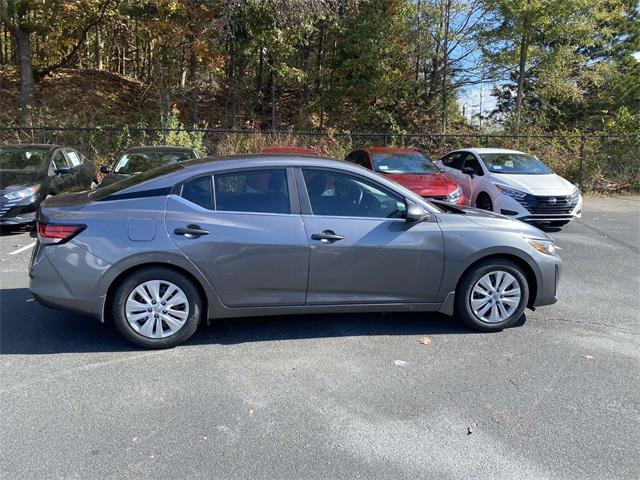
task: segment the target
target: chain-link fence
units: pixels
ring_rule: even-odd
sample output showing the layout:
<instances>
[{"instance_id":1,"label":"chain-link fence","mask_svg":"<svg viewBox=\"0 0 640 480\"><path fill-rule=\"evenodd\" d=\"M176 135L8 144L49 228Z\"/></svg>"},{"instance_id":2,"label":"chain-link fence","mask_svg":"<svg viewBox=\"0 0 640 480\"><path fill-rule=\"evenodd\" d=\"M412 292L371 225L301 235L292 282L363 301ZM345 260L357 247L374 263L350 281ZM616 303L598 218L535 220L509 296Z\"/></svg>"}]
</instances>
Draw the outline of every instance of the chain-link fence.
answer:
<instances>
[{"instance_id":1,"label":"chain-link fence","mask_svg":"<svg viewBox=\"0 0 640 480\"><path fill-rule=\"evenodd\" d=\"M468 147L514 148L536 155L559 174L589 190L616 192L640 190L640 135L574 134L521 135L473 133L438 134L374 132L320 131L270 131L219 129L172 129L127 127L67 128L45 127L32 128L20 127L0 127L0 142L5 143L44 143L69 145L78 149L94 160L97 165L111 164L129 147L139 145L167 144L188 146L196 149L203 155L220 155L254 153L266 146L310 146L320 154L342 159L352 149L362 147L409 147L421 149L434 159L453 149Z\"/></svg>"}]
</instances>

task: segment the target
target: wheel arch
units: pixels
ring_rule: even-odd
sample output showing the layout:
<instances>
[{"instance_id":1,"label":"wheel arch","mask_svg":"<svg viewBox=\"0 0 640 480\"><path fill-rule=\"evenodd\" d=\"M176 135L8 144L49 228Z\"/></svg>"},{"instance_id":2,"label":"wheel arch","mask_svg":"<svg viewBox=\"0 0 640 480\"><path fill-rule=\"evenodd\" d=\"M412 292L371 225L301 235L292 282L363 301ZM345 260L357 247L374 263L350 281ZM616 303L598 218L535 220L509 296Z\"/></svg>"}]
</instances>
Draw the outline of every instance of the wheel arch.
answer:
<instances>
[{"instance_id":1,"label":"wheel arch","mask_svg":"<svg viewBox=\"0 0 640 480\"><path fill-rule=\"evenodd\" d=\"M212 287L194 266L189 263L186 259L176 258L166 253L158 258L154 255L145 256L141 259L129 258L112 266L103 277L99 289L101 293L98 298L97 310L100 321L104 323L107 319L111 318L111 304L115 290L124 279L133 272L148 268L165 268L183 274L192 281L199 292L202 298L205 315L204 321L208 322L212 315L212 311L218 298Z\"/></svg>"},{"instance_id":2,"label":"wheel arch","mask_svg":"<svg viewBox=\"0 0 640 480\"><path fill-rule=\"evenodd\" d=\"M527 307L532 307L537 296L538 286L538 276L529 262L517 255L509 253L491 253L476 259L466 267L458 279L455 286L455 291L457 292L459 284L466 275L480 264L493 259L500 259L510 261L519 267L523 272L528 283L530 295L528 300Z\"/></svg>"},{"instance_id":3,"label":"wheel arch","mask_svg":"<svg viewBox=\"0 0 640 480\"><path fill-rule=\"evenodd\" d=\"M487 192L486 188L482 188L481 190L476 193L475 194L472 201L473 205L471 206L475 206L477 209L477 202L478 198L482 196L483 195L487 196L491 202L493 208L495 205L494 200L492 196L489 192Z\"/></svg>"}]
</instances>

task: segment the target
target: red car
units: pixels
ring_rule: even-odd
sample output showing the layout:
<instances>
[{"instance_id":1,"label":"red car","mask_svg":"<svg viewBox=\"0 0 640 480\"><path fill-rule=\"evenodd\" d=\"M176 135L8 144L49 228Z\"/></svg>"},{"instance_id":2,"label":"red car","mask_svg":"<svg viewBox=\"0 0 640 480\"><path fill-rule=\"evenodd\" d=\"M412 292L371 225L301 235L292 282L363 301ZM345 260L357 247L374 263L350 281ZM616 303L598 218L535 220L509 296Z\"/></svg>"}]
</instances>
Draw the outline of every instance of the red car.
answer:
<instances>
[{"instance_id":1,"label":"red car","mask_svg":"<svg viewBox=\"0 0 640 480\"><path fill-rule=\"evenodd\" d=\"M318 155L313 149L306 147L263 147L259 153L272 153L293 154Z\"/></svg>"},{"instance_id":2,"label":"red car","mask_svg":"<svg viewBox=\"0 0 640 480\"><path fill-rule=\"evenodd\" d=\"M358 164L386 176L394 181L426 198L442 200L457 204L464 204L464 197L460 186L446 177L442 171L423 153L413 149L383 148L365 148L352 151L346 156L345 160Z\"/></svg>"}]
</instances>

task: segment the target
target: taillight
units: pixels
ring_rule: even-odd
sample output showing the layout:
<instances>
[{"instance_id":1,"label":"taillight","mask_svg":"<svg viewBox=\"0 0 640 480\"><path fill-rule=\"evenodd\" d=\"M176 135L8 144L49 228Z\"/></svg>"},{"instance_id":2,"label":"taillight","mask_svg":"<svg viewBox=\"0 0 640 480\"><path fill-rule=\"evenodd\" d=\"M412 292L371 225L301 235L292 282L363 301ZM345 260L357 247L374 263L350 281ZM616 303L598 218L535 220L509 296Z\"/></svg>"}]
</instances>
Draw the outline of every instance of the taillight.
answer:
<instances>
[{"instance_id":1,"label":"taillight","mask_svg":"<svg viewBox=\"0 0 640 480\"><path fill-rule=\"evenodd\" d=\"M51 224L38 222L38 237L41 244L60 244L69 240L80 232L85 229L85 225L72 224Z\"/></svg>"}]
</instances>

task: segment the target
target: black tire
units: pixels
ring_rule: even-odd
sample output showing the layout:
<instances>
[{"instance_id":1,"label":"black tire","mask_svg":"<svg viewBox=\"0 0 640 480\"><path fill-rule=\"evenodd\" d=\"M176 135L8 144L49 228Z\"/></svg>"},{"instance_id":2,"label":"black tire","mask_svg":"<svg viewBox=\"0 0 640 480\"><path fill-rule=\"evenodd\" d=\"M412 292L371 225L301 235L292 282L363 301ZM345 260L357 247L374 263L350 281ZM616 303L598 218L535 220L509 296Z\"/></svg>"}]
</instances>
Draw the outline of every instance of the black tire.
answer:
<instances>
[{"instance_id":1,"label":"black tire","mask_svg":"<svg viewBox=\"0 0 640 480\"><path fill-rule=\"evenodd\" d=\"M476 206L477 208L489 211L493 211L493 204L490 196L483 192L481 193L480 193L476 199Z\"/></svg>"},{"instance_id":2,"label":"black tire","mask_svg":"<svg viewBox=\"0 0 640 480\"><path fill-rule=\"evenodd\" d=\"M113 320L118 329L126 339L135 344L150 349L162 349L175 347L189 339L197 330L203 311L203 302L199 292L193 281L183 274L167 268L154 267L137 270L122 281L115 290L112 301ZM189 314L183 326L172 335L165 338L149 338L135 331L126 319L125 306L127 299L133 290L142 283L152 280L164 280L172 283L181 289L187 298L189 309Z\"/></svg>"},{"instance_id":3,"label":"black tire","mask_svg":"<svg viewBox=\"0 0 640 480\"><path fill-rule=\"evenodd\" d=\"M455 296L455 311L456 317L469 327L475 330L486 332L490 332L499 331L512 325L520 319L527 305L529 297L529 286L526 277L520 268L514 263L508 260L496 258L484 261L465 273L458 284ZM473 285L485 275L489 273L498 271L510 273L518 282L521 294L520 302L508 318L498 323L489 323L484 321L475 314L471 306L471 297Z\"/></svg>"}]
</instances>

